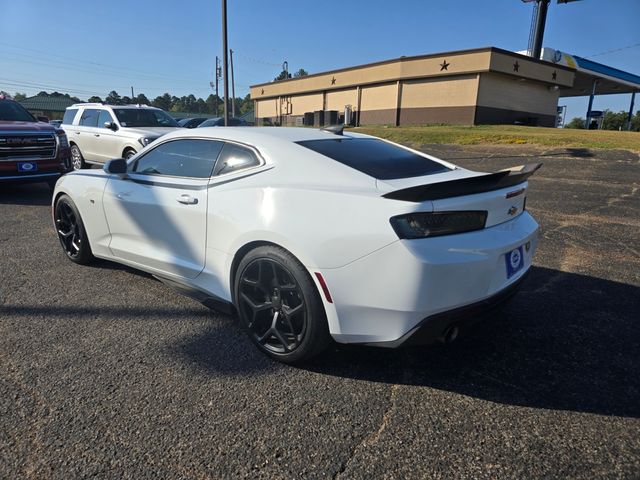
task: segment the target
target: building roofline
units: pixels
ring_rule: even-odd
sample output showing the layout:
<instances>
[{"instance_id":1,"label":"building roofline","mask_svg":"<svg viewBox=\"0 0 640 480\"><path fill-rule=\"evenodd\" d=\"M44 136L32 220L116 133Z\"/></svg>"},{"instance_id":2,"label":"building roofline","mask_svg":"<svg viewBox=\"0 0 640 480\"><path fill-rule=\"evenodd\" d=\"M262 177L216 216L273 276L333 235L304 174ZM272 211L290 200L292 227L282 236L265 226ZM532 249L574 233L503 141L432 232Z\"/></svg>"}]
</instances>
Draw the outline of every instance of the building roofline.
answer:
<instances>
[{"instance_id":1,"label":"building roofline","mask_svg":"<svg viewBox=\"0 0 640 480\"><path fill-rule=\"evenodd\" d=\"M301 77L297 77L276 81L267 82L251 85L250 88L255 88L278 84L320 76L354 70L362 68L366 68L399 62L418 60L437 57L474 53L489 52L494 52L522 58L537 63L548 65L552 65L557 68L573 72L575 69L567 66L555 64L542 60L537 59L511 51L491 46L472 49L467 49L411 56L402 56L391 59L347 67L315 73Z\"/></svg>"}]
</instances>

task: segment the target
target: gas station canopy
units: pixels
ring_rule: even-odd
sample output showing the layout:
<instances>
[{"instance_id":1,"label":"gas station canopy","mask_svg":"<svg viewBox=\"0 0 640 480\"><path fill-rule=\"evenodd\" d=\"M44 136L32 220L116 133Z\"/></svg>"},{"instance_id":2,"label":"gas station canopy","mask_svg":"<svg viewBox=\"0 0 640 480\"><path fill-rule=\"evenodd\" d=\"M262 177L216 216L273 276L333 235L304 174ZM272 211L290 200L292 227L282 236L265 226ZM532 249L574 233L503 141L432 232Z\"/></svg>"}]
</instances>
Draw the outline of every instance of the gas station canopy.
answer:
<instances>
[{"instance_id":1,"label":"gas station canopy","mask_svg":"<svg viewBox=\"0 0 640 480\"><path fill-rule=\"evenodd\" d=\"M592 94L596 81L596 95L611 94L622 94L640 91L640 76L598 63L591 60L549 48L544 48L542 54L542 60L567 66L576 70L574 82L572 87L560 87L560 97L587 96Z\"/></svg>"}]
</instances>

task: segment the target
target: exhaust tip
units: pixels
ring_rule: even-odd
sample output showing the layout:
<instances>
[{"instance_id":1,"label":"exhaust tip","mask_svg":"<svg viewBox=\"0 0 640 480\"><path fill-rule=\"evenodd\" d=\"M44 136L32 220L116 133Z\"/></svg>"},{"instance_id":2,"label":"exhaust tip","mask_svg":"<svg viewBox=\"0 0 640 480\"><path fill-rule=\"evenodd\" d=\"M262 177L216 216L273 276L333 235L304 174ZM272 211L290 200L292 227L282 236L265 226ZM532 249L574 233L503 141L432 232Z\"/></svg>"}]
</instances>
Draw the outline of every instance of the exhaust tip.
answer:
<instances>
[{"instance_id":1,"label":"exhaust tip","mask_svg":"<svg viewBox=\"0 0 640 480\"><path fill-rule=\"evenodd\" d=\"M457 339L459 332L459 328L454 325L447 328L442 335L441 339L443 343L448 344L446 343L451 343Z\"/></svg>"}]
</instances>

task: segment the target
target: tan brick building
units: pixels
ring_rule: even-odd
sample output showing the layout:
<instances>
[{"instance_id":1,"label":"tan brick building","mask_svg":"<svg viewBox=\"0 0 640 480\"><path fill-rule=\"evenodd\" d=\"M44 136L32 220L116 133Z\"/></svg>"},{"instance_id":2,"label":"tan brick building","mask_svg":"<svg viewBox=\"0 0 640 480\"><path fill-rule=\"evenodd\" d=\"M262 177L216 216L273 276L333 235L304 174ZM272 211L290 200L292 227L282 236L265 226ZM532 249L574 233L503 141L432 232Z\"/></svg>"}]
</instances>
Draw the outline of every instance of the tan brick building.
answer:
<instances>
[{"instance_id":1,"label":"tan brick building","mask_svg":"<svg viewBox=\"0 0 640 480\"><path fill-rule=\"evenodd\" d=\"M342 117L347 106L353 113L353 123L358 125L377 124L403 125L420 124L510 124L517 123L545 126L555 126L559 91L573 86L575 69L559 64L538 60L523 55L492 47L402 58L252 86L250 92L254 101L256 121L260 124L267 120L284 125L302 124L305 113L310 114L317 111L335 111Z\"/></svg>"}]
</instances>

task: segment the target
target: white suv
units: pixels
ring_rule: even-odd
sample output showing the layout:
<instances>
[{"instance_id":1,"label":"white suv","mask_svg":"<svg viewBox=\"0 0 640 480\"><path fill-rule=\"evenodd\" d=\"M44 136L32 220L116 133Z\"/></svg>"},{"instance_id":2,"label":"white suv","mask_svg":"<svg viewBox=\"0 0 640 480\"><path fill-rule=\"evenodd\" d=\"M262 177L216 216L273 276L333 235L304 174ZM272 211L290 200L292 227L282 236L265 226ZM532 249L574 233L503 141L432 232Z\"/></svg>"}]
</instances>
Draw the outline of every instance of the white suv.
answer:
<instances>
[{"instance_id":1,"label":"white suv","mask_svg":"<svg viewBox=\"0 0 640 480\"><path fill-rule=\"evenodd\" d=\"M84 103L73 105L67 108L61 126L65 131L69 139L73 168L77 170L85 167L89 164L103 164L107 161L114 158L129 158L134 155L140 150L164 134L174 130L180 128L176 121L163 110L143 105L131 105L119 106L96 103Z\"/></svg>"}]
</instances>

